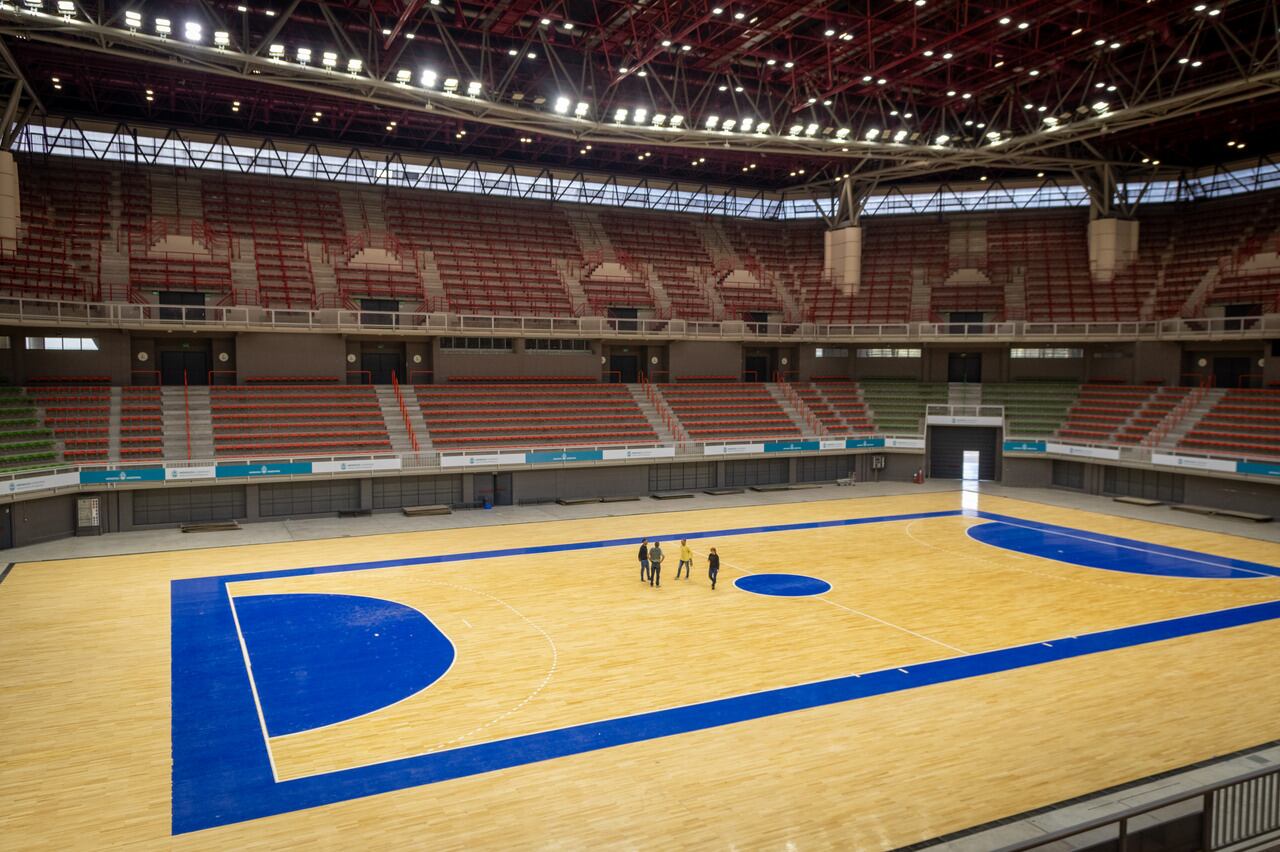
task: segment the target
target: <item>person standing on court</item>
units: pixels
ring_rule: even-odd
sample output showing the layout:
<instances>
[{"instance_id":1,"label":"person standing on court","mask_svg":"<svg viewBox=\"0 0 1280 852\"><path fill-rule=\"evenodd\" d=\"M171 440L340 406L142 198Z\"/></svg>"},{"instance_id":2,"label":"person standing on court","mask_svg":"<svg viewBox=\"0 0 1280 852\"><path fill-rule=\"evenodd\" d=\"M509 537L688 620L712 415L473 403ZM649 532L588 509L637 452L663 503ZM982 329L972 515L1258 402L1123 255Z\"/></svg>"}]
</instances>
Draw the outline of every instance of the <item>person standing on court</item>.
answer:
<instances>
[{"instance_id":1,"label":"person standing on court","mask_svg":"<svg viewBox=\"0 0 1280 852\"><path fill-rule=\"evenodd\" d=\"M692 554L691 550L687 544L687 540L682 539L679 554L679 560L676 579L680 578L682 568L684 572L685 579L689 579L692 565Z\"/></svg>"},{"instance_id":2,"label":"person standing on court","mask_svg":"<svg viewBox=\"0 0 1280 852\"><path fill-rule=\"evenodd\" d=\"M713 546L710 550L708 557L708 572L712 590L715 590L718 575L720 560L716 550Z\"/></svg>"},{"instance_id":3,"label":"person standing on court","mask_svg":"<svg viewBox=\"0 0 1280 852\"><path fill-rule=\"evenodd\" d=\"M640 565L641 578L642 582L649 579L649 551L647 538L643 538L639 548L638 557Z\"/></svg>"},{"instance_id":4,"label":"person standing on court","mask_svg":"<svg viewBox=\"0 0 1280 852\"><path fill-rule=\"evenodd\" d=\"M660 580L661 566L664 556L659 541L655 541L649 552L650 578L650 585L660 587Z\"/></svg>"}]
</instances>

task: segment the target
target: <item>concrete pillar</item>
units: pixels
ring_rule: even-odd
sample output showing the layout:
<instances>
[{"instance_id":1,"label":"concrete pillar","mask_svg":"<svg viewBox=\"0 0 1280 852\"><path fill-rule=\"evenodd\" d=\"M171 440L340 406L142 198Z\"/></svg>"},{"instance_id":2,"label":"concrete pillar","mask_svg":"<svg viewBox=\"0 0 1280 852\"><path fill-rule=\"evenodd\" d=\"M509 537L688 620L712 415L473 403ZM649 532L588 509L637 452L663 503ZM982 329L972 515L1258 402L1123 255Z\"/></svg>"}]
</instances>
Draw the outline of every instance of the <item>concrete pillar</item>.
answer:
<instances>
[{"instance_id":1,"label":"concrete pillar","mask_svg":"<svg viewBox=\"0 0 1280 852\"><path fill-rule=\"evenodd\" d=\"M1138 252L1139 224L1136 220L1127 220L1112 218L1098 218L1090 221L1088 228L1088 241L1089 259L1092 281L1102 283L1111 283L1118 273L1125 271L1134 261Z\"/></svg>"},{"instance_id":2,"label":"concrete pillar","mask_svg":"<svg viewBox=\"0 0 1280 852\"><path fill-rule=\"evenodd\" d=\"M16 252L17 244L18 225L20 218L20 202L17 166L11 151L0 151L0 251Z\"/></svg>"},{"instance_id":3,"label":"concrete pillar","mask_svg":"<svg viewBox=\"0 0 1280 852\"><path fill-rule=\"evenodd\" d=\"M860 285L862 237L861 226L852 225L824 232L824 271L837 286L846 294L856 293Z\"/></svg>"}]
</instances>

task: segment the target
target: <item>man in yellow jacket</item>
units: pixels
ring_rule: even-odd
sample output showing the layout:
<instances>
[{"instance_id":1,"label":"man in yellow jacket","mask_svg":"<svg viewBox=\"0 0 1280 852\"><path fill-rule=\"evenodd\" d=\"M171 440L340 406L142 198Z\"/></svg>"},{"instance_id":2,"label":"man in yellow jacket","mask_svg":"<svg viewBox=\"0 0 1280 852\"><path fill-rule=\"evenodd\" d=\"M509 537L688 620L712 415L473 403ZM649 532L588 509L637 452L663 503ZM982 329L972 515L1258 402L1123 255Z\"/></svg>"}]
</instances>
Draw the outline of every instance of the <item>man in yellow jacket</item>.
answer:
<instances>
[{"instance_id":1,"label":"man in yellow jacket","mask_svg":"<svg viewBox=\"0 0 1280 852\"><path fill-rule=\"evenodd\" d=\"M692 552L687 544L687 540L682 539L680 548L679 559L676 578L679 579L681 569L683 569L685 578L689 578L692 565Z\"/></svg>"}]
</instances>

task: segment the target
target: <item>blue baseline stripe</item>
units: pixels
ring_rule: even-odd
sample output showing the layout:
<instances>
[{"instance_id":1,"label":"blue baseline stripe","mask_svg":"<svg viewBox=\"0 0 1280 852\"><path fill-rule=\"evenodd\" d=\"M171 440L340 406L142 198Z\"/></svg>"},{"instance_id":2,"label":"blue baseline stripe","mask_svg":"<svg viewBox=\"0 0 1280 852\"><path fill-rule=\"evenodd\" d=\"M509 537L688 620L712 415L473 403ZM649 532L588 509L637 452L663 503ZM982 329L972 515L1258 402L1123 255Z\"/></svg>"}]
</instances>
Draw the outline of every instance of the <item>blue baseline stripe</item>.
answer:
<instances>
[{"instance_id":1,"label":"blue baseline stripe","mask_svg":"<svg viewBox=\"0 0 1280 852\"><path fill-rule=\"evenodd\" d=\"M171 581L173 786L172 831L177 834L600 749L848 701L1280 618L1280 601L1276 601L914 665L793 686L601 721L284 782L274 781L226 595L227 582L577 550L638 544L640 537L475 552ZM963 515L1081 534L1075 530L982 512L954 510L935 512L661 535L663 540L762 533Z\"/></svg>"}]
</instances>

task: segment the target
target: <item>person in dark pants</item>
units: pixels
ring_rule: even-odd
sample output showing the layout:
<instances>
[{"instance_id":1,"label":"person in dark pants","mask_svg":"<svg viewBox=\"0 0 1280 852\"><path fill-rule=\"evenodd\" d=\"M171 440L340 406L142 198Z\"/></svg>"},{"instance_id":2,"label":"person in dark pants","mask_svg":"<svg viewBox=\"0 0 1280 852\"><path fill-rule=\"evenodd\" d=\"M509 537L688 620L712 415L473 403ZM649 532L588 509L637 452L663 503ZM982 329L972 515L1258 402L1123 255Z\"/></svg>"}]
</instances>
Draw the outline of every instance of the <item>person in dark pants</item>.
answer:
<instances>
[{"instance_id":1,"label":"person in dark pants","mask_svg":"<svg viewBox=\"0 0 1280 852\"><path fill-rule=\"evenodd\" d=\"M710 550L708 558L708 572L712 590L716 588L720 560L716 550L713 546Z\"/></svg>"},{"instance_id":2,"label":"person in dark pants","mask_svg":"<svg viewBox=\"0 0 1280 852\"><path fill-rule=\"evenodd\" d=\"M650 576L650 585L660 587L660 581L661 567L664 556L660 546L660 542L655 541L654 545L649 552Z\"/></svg>"},{"instance_id":3,"label":"person in dark pants","mask_svg":"<svg viewBox=\"0 0 1280 852\"><path fill-rule=\"evenodd\" d=\"M643 582L649 579L650 570L649 565L649 551L647 537L640 544L638 555L640 566L640 577Z\"/></svg>"},{"instance_id":4,"label":"person in dark pants","mask_svg":"<svg viewBox=\"0 0 1280 852\"><path fill-rule=\"evenodd\" d=\"M692 565L692 552L687 544L687 540L681 540L681 544L679 554L679 560L676 579L680 578L682 569L683 569L685 578L689 579Z\"/></svg>"}]
</instances>

